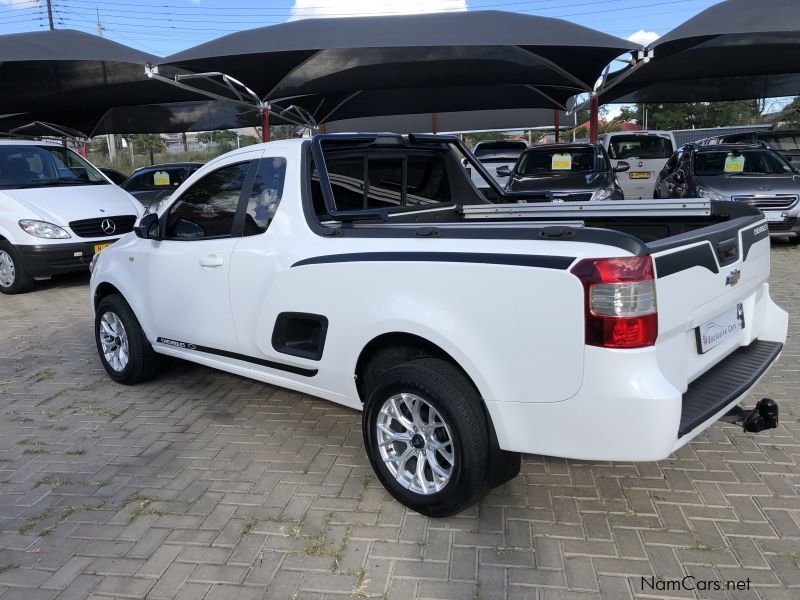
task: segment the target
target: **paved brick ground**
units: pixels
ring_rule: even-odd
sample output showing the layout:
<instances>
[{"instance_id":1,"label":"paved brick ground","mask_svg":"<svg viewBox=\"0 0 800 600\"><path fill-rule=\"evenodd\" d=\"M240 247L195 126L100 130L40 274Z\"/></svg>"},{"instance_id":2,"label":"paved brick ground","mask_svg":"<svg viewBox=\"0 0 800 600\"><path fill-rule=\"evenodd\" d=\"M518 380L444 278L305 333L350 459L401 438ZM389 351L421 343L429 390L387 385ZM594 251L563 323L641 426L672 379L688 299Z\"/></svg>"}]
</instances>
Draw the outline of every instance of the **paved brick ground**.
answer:
<instances>
[{"instance_id":1,"label":"paved brick ground","mask_svg":"<svg viewBox=\"0 0 800 600\"><path fill-rule=\"evenodd\" d=\"M298 598L575 599L649 597L696 597L691 593L642 590L641 576L752 581L750 592L696 592L698 598L800 599L800 342L793 336L779 364L760 385L755 396L769 395L779 401L784 419L778 430L753 436L720 424L669 459L656 464L592 463L528 456L519 477L488 496L481 505L455 518L433 521L402 509L373 479L360 439L359 413L322 401L190 364L174 362L152 383L130 389L110 383L96 359L84 275L57 279L24 296L0 299L0 599L133 598L171 599ZM773 253L773 295L792 315L792 332L800 325L799 249L777 243Z\"/></svg>"}]
</instances>

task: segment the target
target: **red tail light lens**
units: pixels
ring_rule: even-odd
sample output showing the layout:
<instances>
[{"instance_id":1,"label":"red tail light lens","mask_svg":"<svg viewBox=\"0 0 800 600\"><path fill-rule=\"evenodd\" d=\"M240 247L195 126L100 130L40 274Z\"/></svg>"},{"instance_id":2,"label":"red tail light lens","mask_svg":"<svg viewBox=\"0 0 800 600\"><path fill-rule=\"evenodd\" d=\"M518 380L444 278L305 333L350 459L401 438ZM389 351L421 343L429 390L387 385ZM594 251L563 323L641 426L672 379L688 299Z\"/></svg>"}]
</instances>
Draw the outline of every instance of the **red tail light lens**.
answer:
<instances>
[{"instance_id":1,"label":"red tail light lens","mask_svg":"<svg viewBox=\"0 0 800 600\"><path fill-rule=\"evenodd\" d=\"M585 303L585 342L590 345L611 348L635 348L651 346L655 343L658 331L657 306L653 265L650 256L582 260L570 271L583 282Z\"/></svg>"}]
</instances>

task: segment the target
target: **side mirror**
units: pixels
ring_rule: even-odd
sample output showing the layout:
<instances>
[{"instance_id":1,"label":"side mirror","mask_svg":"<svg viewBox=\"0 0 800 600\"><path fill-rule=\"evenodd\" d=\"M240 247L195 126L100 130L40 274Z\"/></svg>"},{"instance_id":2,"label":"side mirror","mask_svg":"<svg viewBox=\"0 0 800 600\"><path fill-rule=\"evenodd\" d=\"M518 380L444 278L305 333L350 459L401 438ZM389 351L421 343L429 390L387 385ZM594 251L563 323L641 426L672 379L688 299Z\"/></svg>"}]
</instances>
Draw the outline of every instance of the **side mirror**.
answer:
<instances>
[{"instance_id":1,"label":"side mirror","mask_svg":"<svg viewBox=\"0 0 800 600\"><path fill-rule=\"evenodd\" d=\"M613 170L616 173L625 172L629 170L630 168L630 163L626 161L619 161L616 165Z\"/></svg>"},{"instance_id":2,"label":"side mirror","mask_svg":"<svg viewBox=\"0 0 800 600\"><path fill-rule=\"evenodd\" d=\"M673 178L676 183L681 184L685 183L686 179L686 176L684 172L680 170L679 170L674 173Z\"/></svg>"},{"instance_id":3,"label":"side mirror","mask_svg":"<svg viewBox=\"0 0 800 600\"><path fill-rule=\"evenodd\" d=\"M134 232L137 237L145 239L159 239L159 216L155 213L148 213L141 218L138 225L134 228Z\"/></svg>"},{"instance_id":4,"label":"side mirror","mask_svg":"<svg viewBox=\"0 0 800 600\"><path fill-rule=\"evenodd\" d=\"M496 172L498 176L503 177L508 177L511 175L511 171L508 166L503 165L505 166L496 167Z\"/></svg>"}]
</instances>

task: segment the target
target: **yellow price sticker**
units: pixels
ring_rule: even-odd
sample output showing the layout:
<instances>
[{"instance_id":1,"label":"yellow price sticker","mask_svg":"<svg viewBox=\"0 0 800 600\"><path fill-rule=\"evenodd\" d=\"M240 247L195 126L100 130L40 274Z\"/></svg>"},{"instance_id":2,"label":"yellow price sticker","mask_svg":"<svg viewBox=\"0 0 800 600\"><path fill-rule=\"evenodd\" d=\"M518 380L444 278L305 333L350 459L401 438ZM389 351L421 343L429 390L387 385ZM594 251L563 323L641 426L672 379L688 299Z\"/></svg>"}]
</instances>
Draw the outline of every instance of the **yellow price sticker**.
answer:
<instances>
[{"instance_id":1,"label":"yellow price sticker","mask_svg":"<svg viewBox=\"0 0 800 600\"><path fill-rule=\"evenodd\" d=\"M737 156L732 154L728 154L725 160L724 169L724 173L742 173L744 169L745 158L742 154Z\"/></svg>"},{"instance_id":2,"label":"yellow price sticker","mask_svg":"<svg viewBox=\"0 0 800 600\"><path fill-rule=\"evenodd\" d=\"M168 172L164 171L158 171L154 173L154 184L158 186L170 186L170 177Z\"/></svg>"},{"instance_id":3,"label":"yellow price sticker","mask_svg":"<svg viewBox=\"0 0 800 600\"><path fill-rule=\"evenodd\" d=\"M551 170L571 170L572 164L572 159L571 154L567 153L556 153L552 155Z\"/></svg>"}]
</instances>

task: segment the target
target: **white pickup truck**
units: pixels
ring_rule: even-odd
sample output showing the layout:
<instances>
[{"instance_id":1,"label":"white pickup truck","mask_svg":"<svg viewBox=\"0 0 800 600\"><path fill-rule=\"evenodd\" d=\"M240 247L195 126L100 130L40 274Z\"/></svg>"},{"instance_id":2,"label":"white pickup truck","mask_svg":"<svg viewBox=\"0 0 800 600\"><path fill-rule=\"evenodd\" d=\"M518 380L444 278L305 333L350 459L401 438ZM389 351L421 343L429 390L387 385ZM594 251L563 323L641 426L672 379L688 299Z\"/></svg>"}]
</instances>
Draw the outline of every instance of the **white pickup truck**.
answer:
<instances>
[{"instance_id":1,"label":"white pickup truck","mask_svg":"<svg viewBox=\"0 0 800 600\"><path fill-rule=\"evenodd\" d=\"M518 474L522 452L590 460L656 461L668 456L737 405L780 354L787 332L788 315L771 301L769 291L770 247L764 215L748 205L700 200L553 204L487 204L462 168L457 151L465 152L474 169L485 170L454 137L345 134L275 142L236 150L209 163L185 181L157 213L143 216L134 232L100 253L92 265L91 296L99 356L110 377L131 385L156 373L158 355L169 355L316 396L363 411L364 445L378 477L398 501L428 516L452 515L476 502L484 492ZM777 414L752 411L760 429L776 426Z\"/></svg>"}]
</instances>

